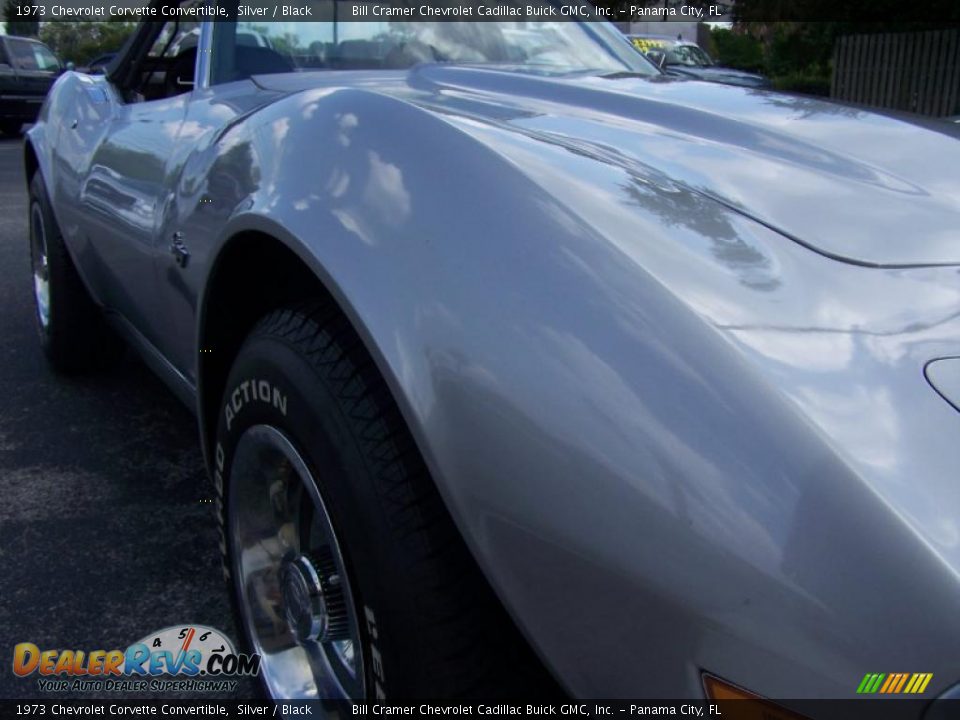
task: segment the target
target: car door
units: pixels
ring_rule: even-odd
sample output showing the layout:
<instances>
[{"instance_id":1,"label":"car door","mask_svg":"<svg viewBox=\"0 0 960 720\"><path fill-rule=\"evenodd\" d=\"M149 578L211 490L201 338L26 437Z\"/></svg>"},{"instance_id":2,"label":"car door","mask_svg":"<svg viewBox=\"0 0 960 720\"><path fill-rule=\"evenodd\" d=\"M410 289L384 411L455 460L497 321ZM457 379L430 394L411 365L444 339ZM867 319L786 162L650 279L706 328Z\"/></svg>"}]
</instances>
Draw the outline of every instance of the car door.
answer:
<instances>
[{"instance_id":1,"label":"car door","mask_svg":"<svg viewBox=\"0 0 960 720\"><path fill-rule=\"evenodd\" d=\"M261 88L248 77L234 77L223 57L224 53L234 56L237 44L258 49L267 47L265 36L259 35L259 42L250 42L252 32L243 30L245 23L206 23L193 41L199 44L197 76L173 162L178 172L173 206L174 230L188 257L180 258L171 253L156 255L159 286L158 302L164 309L162 321L166 324L164 346L169 361L190 384L195 383L197 372L196 326L199 297L210 266L214 244L237 202L257 189L250 172L257 163L248 155L247 145L232 145L226 152L217 140L240 117L254 112L271 101L279 93ZM211 77L208 67L216 63L225 77Z\"/></svg>"},{"instance_id":2,"label":"car door","mask_svg":"<svg viewBox=\"0 0 960 720\"><path fill-rule=\"evenodd\" d=\"M181 88L169 92L162 68L171 66L175 58L165 58L165 51L196 23L166 23L154 36L142 70L134 72L138 79L135 86L105 89L112 112L80 114L65 124L63 132L85 138L80 144L89 156L79 161L82 168L77 197L78 226L84 236L75 246L83 248L77 259L85 276L95 285L94 291L106 307L117 314L155 349L161 349L162 309L156 301L157 287L156 267L157 255L169 252L171 242L170 217L177 146L190 95Z\"/></svg>"}]
</instances>

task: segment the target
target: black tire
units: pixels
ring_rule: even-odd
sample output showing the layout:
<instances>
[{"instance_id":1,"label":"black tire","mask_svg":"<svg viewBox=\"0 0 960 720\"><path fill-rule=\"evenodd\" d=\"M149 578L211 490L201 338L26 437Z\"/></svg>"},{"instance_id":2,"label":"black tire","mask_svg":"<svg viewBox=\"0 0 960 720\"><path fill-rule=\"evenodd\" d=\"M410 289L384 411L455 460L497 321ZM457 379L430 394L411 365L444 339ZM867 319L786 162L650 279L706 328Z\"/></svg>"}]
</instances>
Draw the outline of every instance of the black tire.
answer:
<instances>
[{"instance_id":1,"label":"black tire","mask_svg":"<svg viewBox=\"0 0 960 720\"><path fill-rule=\"evenodd\" d=\"M243 344L230 373L221 410L215 452L215 480L224 565L243 642L248 651L252 646L243 621L245 611L233 568L228 514L231 500L231 464L239 437L253 425L268 425L282 432L308 464L338 535L355 603L365 657L378 656L379 662L365 664L367 696L435 698L553 697L561 694L497 600L458 533L387 388L354 330L331 302L316 301L270 313L255 328ZM250 401L230 408L231 421L227 423L227 409L235 392L250 379L267 383L287 399L282 408L276 402Z\"/></svg>"},{"instance_id":2,"label":"black tire","mask_svg":"<svg viewBox=\"0 0 960 720\"><path fill-rule=\"evenodd\" d=\"M98 369L112 362L122 352L122 343L107 325L100 310L92 300L77 272L51 210L44 183L40 173L36 171L29 185L30 204L28 215L32 271L46 275L49 289L48 311L45 322L38 297L40 293L35 292L35 318L42 348L51 365L59 372L72 373ZM46 251L46 264L45 271L41 260L44 246Z\"/></svg>"},{"instance_id":3,"label":"black tire","mask_svg":"<svg viewBox=\"0 0 960 720\"><path fill-rule=\"evenodd\" d=\"M19 137L21 134L23 123L19 121L4 121L0 123L0 133L8 137Z\"/></svg>"}]
</instances>

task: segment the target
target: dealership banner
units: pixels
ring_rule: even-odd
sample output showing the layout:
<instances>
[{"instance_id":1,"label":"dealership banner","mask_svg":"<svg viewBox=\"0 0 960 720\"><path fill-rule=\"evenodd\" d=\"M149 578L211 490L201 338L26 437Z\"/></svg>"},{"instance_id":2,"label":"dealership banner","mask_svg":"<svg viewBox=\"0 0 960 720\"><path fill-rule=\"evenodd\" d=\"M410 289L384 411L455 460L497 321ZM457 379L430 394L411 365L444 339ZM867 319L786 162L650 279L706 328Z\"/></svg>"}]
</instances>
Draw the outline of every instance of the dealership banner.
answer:
<instances>
[{"instance_id":1,"label":"dealership banner","mask_svg":"<svg viewBox=\"0 0 960 720\"><path fill-rule=\"evenodd\" d=\"M728 3L681 3L649 7L641 1L613 5L595 4L586 0L561 0L554 2L539 0L402 0L398 2L354 0L303 0L297 1L253 0L237 2L197 3L155 6L144 0L65 0L49 2L41 1L16 7L17 19L46 21L169 20L192 20L278 22L317 21L359 22L370 21L531 21L600 20L623 21L634 19L673 21L727 21L733 19Z\"/></svg>"},{"instance_id":2,"label":"dealership banner","mask_svg":"<svg viewBox=\"0 0 960 720\"><path fill-rule=\"evenodd\" d=\"M386 717L431 718L532 718L555 717L625 718L642 717L713 718L719 720L826 720L843 718L847 720L944 720L958 717L960 701L938 701L934 704L919 701L837 700L813 700L762 702L720 700L706 701L662 700L586 700L548 703L527 701L405 701L383 702L341 701L132 700L0 700L0 718L94 717L267 718L349 718L364 719Z\"/></svg>"},{"instance_id":3,"label":"dealership banner","mask_svg":"<svg viewBox=\"0 0 960 720\"><path fill-rule=\"evenodd\" d=\"M14 7L17 17L5 19L38 21L187 20L282 22L315 21L361 22L370 21L408 22L427 21L479 22L488 21L571 21L756 22L801 21L936 23L943 26L960 24L960 3L955 0L929 0L917 3L884 1L866 3L850 0L754 0L702 2L691 0L561 0L404 0L395 1L331 0L228 0L154 4L146 0L37 0Z\"/></svg>"}]
</instances>

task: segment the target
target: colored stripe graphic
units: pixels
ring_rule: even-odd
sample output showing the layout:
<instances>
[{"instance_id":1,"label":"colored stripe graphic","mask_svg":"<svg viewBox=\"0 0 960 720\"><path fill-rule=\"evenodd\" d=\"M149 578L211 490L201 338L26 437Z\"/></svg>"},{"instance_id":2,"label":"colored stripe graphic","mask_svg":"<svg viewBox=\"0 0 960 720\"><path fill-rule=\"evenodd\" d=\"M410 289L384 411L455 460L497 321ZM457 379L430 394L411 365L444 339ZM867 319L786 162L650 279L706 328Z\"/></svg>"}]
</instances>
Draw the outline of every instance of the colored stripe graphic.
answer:
<instances>
[{"instance_id":1,"label":"colored stripe graphic","mask_svg":"<svg viewBox=\"0 0 960 720\"><path fill-rule=\"evenodd\" d=\"M927 688L933 677L933 673L866 673L855 691L859 694L872 694L876 693L885 694L922 694Z\"/></svg>"},{"instance_id":2,"label":"colored stripe graphic","mask_svg":"<svg viewBox=\"0 0 960 720\"><path fill-rule=\"evenodd\" d=\"M911 679L903 693L919 694L925 691L927 686L932 678L932 673L917 673Z\"/></svg>"}]
</instances>

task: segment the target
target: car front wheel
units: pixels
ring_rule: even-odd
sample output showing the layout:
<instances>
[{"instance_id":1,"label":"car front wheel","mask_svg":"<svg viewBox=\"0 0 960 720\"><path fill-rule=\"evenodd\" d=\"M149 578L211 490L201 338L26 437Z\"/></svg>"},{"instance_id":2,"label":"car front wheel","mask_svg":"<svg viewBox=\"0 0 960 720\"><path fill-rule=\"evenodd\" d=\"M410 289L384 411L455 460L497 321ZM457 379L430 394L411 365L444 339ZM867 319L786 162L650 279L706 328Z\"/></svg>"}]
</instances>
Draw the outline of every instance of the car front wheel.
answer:
<instances>
[{"instance_id":1,"label":"car front wheel","mask_svg":"<svg viewBox=\"0 0 960 720\"><path fill-rule=\"evenodd\" d=\"M523 697L551 695L557 690L493 595L456 530L388 390L356 334L331 302L318 301L275 311L262 320L245 341L230 372L220 413L214 456L215 482L224 564L244 645L261 656L261 676L266 692L273 698Z\"/></svg>"}]
</instances>

